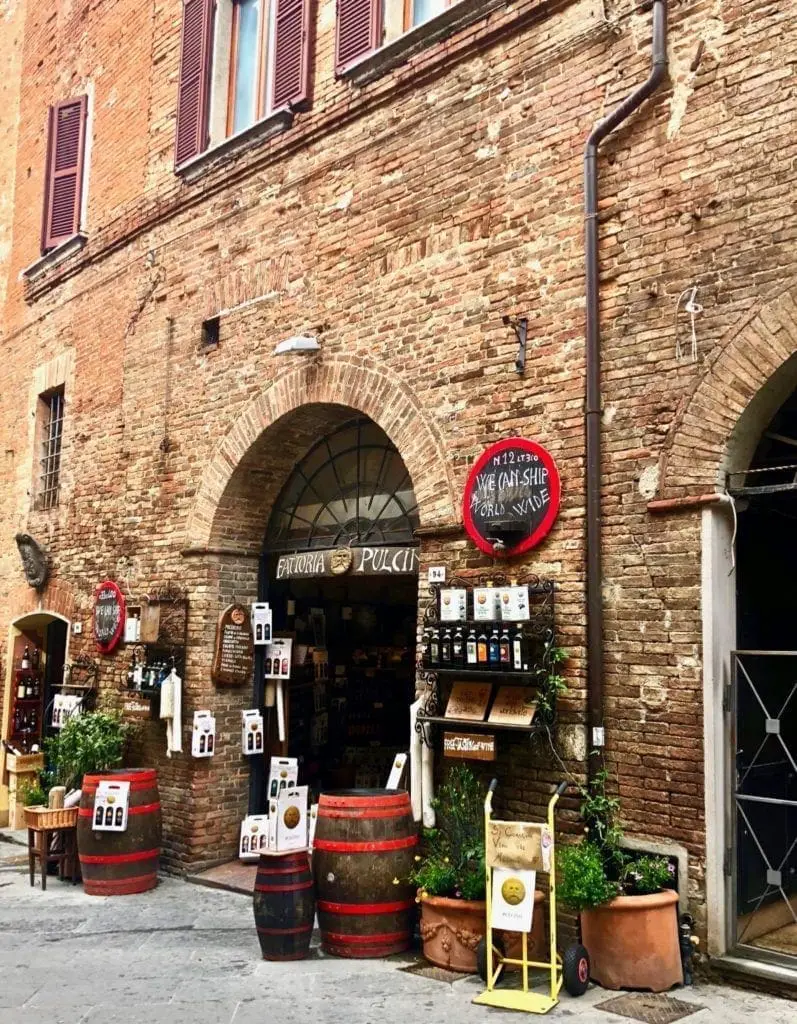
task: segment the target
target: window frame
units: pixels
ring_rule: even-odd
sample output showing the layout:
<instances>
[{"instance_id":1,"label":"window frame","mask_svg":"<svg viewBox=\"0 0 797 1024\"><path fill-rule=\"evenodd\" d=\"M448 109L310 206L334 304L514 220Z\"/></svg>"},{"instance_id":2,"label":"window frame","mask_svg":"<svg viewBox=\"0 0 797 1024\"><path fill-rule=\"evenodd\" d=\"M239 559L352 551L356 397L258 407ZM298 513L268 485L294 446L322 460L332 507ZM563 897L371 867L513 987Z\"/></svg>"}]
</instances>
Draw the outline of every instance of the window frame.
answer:
<instances>
[{"instance_id":1,"label":"window frame","mask_svg":"<svg viewBox=\"0 0 797 1024\"><path fill-rule=\"evenodd\" d=\"M255 88L255 115L252 123L234 131L238 44L238 32L240 20L241 0L230 0L232 11L229 45L229 65L227 81L227 103L225 127L225 140L250 129L273 113L270 109L270 84L274 71L273 23L275 12L275 0L260 0L261 7L258 17L258 37L256 61L257 73Z\"/></svg>"},{"instance_id":2,"label":"window frame","mask_svg":"<svg viewBox=\"0 0 797 1024\"><path fill-rule=\"evenodd\" d=\"M35 501L35 508L40 511L49 511L58 507L60 496L64 425L66 412L65 385L61 384L47 390L39 395L40 427L37 440L38 456L37 462L38 472ZM57 418L54 419L54 403L57 399Z\"/></svg>"}]
</instances>

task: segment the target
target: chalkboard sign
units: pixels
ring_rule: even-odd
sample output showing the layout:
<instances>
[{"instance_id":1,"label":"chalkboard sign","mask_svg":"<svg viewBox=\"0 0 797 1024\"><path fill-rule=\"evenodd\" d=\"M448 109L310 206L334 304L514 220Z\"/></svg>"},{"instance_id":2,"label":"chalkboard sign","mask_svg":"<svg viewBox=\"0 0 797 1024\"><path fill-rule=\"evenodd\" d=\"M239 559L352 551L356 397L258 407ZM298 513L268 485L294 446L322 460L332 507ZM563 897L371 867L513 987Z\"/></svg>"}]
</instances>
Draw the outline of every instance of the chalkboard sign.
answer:
<instances>
[{"instance_id":1,"label":"chalkboard sign","mask_svg":"<svg viewBox=\"0 0 797 1024\"><path fill-rule=\"evenodd\" d=\"M98 649L103 653L109 653L116 647L123 633L125 620L125 598L117 584L111 581L105 581L98 586L94 598L93 633Z\"/></svg>"},{"instance_id":2,"label":"chalkboard sign","mask_svg":"<svg viewBox=\"0 0 797 1024\"><path fill-rule=\"evenodd\" d=\"M211 676L216 685L238 685L251 682L253 675L253 656L254 648L251 622L249 609L239 604L234 604L227 607L221 614L217 629L215 651Z\"/></svg>"},{"instance_id":3,"label":"chalkboard sign","mask_svg":"<svg viewBox=\"0 0 797 1024\"><path fill-rule=\"evenodd\" d=\"M511 438L497 443L485 450L473 466L466 484L463 503L463 517L466 530L473 541L485 553L502 557L520 554L538 545L552 527L559 510L561 488L558 470L550 453L538 443L521 438Z\"/></svg>"}]
</instances>

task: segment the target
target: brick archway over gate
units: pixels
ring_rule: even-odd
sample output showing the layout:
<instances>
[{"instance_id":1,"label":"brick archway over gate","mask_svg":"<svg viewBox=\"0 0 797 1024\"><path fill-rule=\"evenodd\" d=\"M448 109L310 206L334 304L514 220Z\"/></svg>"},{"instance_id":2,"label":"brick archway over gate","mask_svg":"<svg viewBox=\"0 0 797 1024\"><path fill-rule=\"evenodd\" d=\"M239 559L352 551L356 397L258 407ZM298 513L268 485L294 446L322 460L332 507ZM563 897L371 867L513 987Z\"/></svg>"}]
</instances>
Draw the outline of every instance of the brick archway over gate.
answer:
<instances>
[{"instance_id":1,"label":"brick archway over gate","mask_svg":"<svg viewBox=\"0 0 797 1024\"><path fill-rule=\"evenodd\" d=\"M758 437L782 402L797 384L797 284L764 298L727 332L704 365L698 378L682 403L671 425L661 454L658 497L671 498L710 492L724 484L724 472L730 468L746 468Z\"/></svg>"},{"instance_id":2,"label":"brick archway over gate","mask_svg":"<svg viewBox=\"0 0 797 1024\"><path fill-rule=\"evenodd\" d=\"M410 474L418 507L421 526L452 525L460 519L447 452L439 431L413 392L394 374L387 374L369 360L331 356L320 361L311 357L295 357L302 361L276 379L246 407L218 446L202 477L188 521L186 541L189 548L198 549L209 547L219 540L217 526L219 510L243 460L268 430L282 419L309 405L345 407L369 417L383 429L398 450Z\"/></svg>"}]
</instances>

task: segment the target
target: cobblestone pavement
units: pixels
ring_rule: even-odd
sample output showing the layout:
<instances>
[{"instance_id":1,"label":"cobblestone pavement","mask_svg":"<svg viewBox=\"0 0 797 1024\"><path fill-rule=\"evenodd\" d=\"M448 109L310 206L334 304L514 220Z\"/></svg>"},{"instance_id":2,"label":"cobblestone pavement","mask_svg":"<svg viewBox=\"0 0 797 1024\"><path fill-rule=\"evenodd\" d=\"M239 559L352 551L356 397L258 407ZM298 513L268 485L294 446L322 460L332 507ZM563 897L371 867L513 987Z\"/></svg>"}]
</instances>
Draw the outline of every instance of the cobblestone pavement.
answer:
<instances>
[{"instance_id":1,"label":"cobblestone pavement","mask_svg":"<svg viewBox=\"0 0 797 1024\"><path fill-rule=\"evenodd\" d=\"M473 1006L470 999L482 989L478 979L466 977L451 984L401 972L414 958L410 955L383 961L351 961L325 957L315 948L307 961L277 964L261 960L249 898L165 878L154 892L132 897L100 898L86 896L81 889L50 878L46 892L29 887L27 876L6 846L0 870L0 1024L317 1024L449 1024L504 1024L524 1019L520 1015ZM699 986L672 993L703 1008L686 1018L690 1024L795 1024L795 1004L730 988ZM566 996L548 1019L570 1019L573 1024L629 1024L629 1020L594 1007L615 995L595 988L579 1001Z\"/></svg>"}]
</instances>

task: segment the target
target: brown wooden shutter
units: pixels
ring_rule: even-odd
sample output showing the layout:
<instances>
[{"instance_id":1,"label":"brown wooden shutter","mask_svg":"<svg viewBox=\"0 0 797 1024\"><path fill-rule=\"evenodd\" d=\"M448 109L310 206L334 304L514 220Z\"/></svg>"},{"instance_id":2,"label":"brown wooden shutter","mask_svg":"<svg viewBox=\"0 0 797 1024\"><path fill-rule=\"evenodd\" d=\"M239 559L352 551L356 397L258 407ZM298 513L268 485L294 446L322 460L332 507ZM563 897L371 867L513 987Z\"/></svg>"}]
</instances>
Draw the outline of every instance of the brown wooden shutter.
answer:
<instances>
[{"instance_id":1,"label":"brown wooden shutter","mask_svg":"<svg viewBox=\"0 0 797 1024\"><path fill-rule=\"evenodd\" d=\"M175 161L176 167L202 152L208 144L208 119L213 27L214 0L183 0L183 14L178 92Z\"/></svg>"},{"instance_id":2,"label":"brown wooden shutter","mask_svg":"<svg viewBox=\"0 0 797 1024\"><path fill-rule=\"evenodd\" d=\"M335 71L339 73L377 47L381 43L382 23L382 0L337 0Z\"/></svg>"},{"instance_id":3,"label":"brown wooden shutter","mask_svg":"<svg viewBox=\"0 0 797 1024\"><path fill-rule=\"evenodd\" d=\"M311 8L311 0L276 0L274 31L274 70L271 102L272 110L288 105L294 107L306 102L309 94L310 51L309 47Z\"/></svg>"},{"instance_id":4,"label":"brown wooden shutter","mask_svg":"<svg viewBox=\"0 0 797 1024\"><path fill-rule=\"evenodd\" d=\"M87 97L82 96L58 103L50 108L49 114L44 212L42 238L42 250L46 251L73 236L79 230L84 162Z\"/></svg>"}]
</instances>

